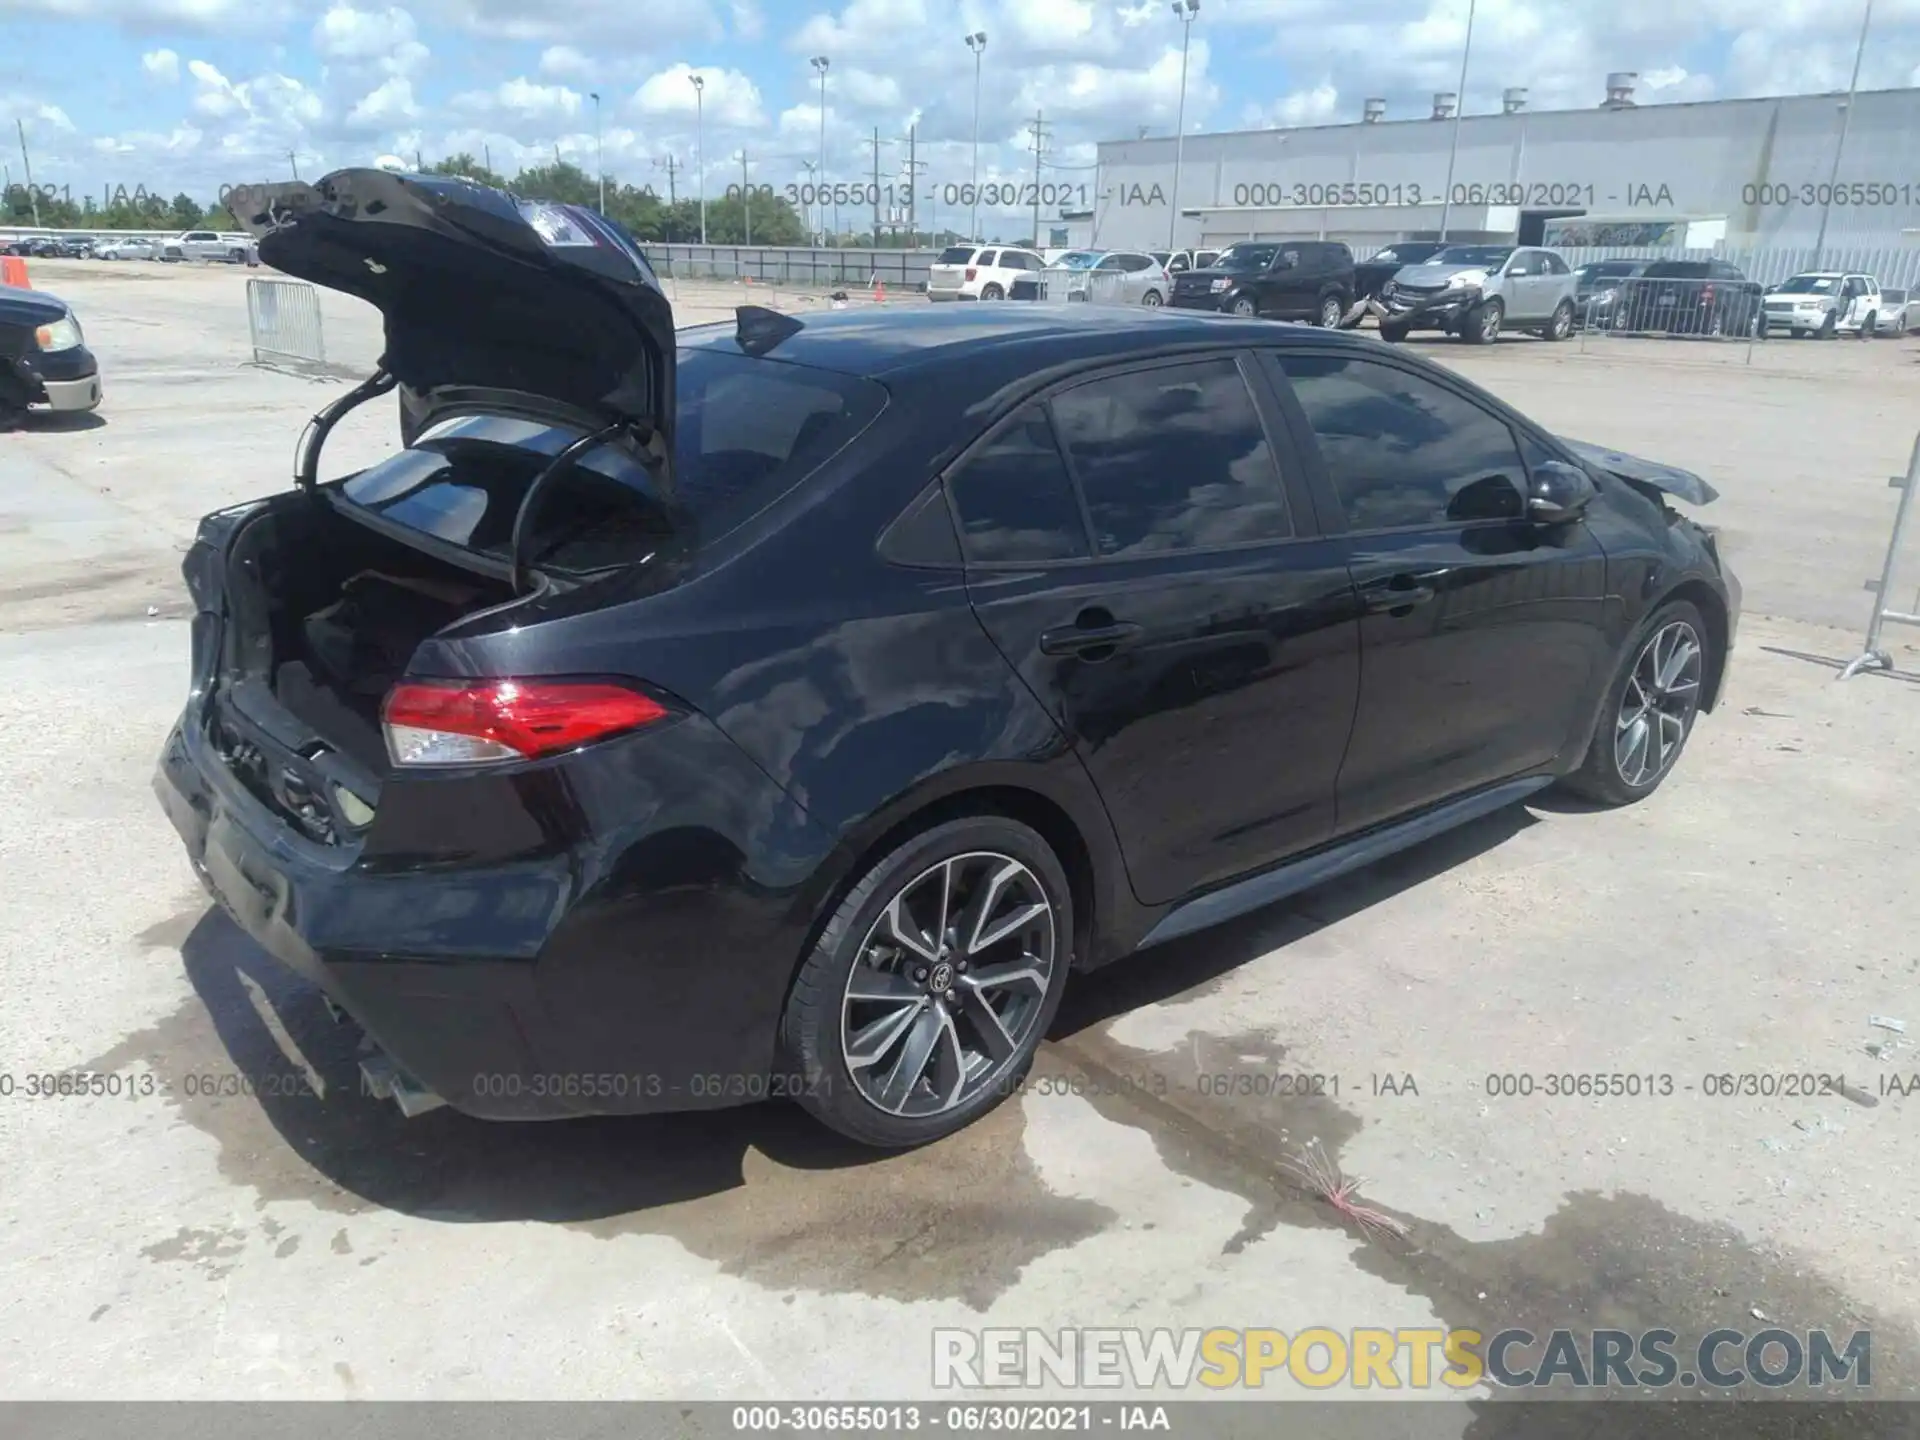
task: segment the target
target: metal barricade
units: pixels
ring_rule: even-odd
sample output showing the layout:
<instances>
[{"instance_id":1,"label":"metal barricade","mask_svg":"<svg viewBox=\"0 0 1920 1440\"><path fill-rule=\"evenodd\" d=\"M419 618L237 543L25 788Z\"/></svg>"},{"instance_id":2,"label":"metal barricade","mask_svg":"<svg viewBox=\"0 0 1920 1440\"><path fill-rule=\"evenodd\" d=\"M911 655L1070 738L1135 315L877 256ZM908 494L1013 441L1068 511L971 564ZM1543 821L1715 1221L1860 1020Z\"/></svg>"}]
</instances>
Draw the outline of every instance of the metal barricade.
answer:
<instances>
[{"instance_id":1,"label":"metal barricade","mask_svg":"<svg viewBox=\"0 0 1920 1440\"><path fill-rule=\"evenodd\" d=\"M1037 278L1039 301L1056 303L1067 302L1101 304L1136 304L1139 299L1129 291L1128 282L1135 278L1125 273L1116 271L1071 270L1060 268L1041 271Z\"/></svg>"},{"instance_id":2,"label":"metal barricade","mask_svg":"<svg viewBox=\"0 0 1920 1440\"><path fill-rule=\"evenodd\" d=\"M1581 329L1581 348L1585 350L1590 337L1623 337L1703 340L1745 343L1750 364L1754 342L1766 336L1768 325L1762 286L1752 281L1643 275L1606 282L1581 300L1575 318Z\"/></svg>"},{"instance_id":3,"label":"metal barricade","mask_svg":"<svg viewBox=\"0 0 1920 1440\"><path fill-rule=\"evenodd\" d=\"M1920 585L1916 585L1915 601L1905 610L1889 608L1888 602L1896 582L1896 570L1902 557L1904 539L1913 508L1916 491L1920 491L1920 435L1916 438L1906 475L1889 478L1889 485L1901 491L1880 578L1866 582L1866 588L1877 597L1862 653L1842 669L1838 678L1847 679L1867 669L1893 670L1891 654L1881 646L1881 633L1886 624L1920 626Z\"/></svg>"},{"instance_id":4,"label":"metal barricade","mask_svg":"<svg viewBox=\"0 0 1920 1440\"><path fill-rule=\"evenodd\" d=\"M325 370L326 364L321 315L316 289L308 283L284 279L257 277L247 281L247 306L254 364L273 362Z\"/></svg>"}]
</instances>

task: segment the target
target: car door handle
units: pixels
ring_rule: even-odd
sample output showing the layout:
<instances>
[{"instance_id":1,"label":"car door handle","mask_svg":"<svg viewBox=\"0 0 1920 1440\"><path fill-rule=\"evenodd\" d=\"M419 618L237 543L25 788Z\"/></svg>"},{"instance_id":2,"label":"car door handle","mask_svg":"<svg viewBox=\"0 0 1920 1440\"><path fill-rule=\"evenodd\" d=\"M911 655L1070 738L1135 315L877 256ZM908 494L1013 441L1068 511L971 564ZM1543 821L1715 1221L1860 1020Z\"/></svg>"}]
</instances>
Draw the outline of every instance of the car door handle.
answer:
<instances>
[{"instance_id":1,"label":"car door handle","mask_svg":"<svg viewBox=\"0 0 1920 1440\"><path fill-rule=\"evenodd\" d=\"M1113 621L1109 618L1102 618L1091 624L1084 623L1087 617L1082 616L1083 623L1047 630L1040 635L1039 646L1042 653L1055 656L1084 655L1097 650L1114 651L1134 643L1143 634L1143 628L1136 623Z\"/></svg>"},{"instance_id":2,"label":"car door handle","mask_svg":"<svg viewBox=\"0 0 1920 1440\"><path fill-rule=\"evenodd\" d=\"M1410 608L1432 601L1438 592L1430 582L1444 578L1450 572L1445 568L1417 573L1403 573L1360 587L1363 606L1367 613L1383 613Z\"/></svg>"}]
</instances>

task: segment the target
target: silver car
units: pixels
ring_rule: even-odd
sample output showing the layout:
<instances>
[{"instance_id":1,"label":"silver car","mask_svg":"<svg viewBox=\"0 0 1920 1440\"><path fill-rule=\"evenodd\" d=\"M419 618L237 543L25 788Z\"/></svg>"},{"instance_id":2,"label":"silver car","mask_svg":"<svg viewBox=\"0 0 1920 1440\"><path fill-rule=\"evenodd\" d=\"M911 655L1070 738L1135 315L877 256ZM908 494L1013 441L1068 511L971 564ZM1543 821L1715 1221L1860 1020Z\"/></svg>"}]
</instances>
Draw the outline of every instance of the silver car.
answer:
<instances>
[{"instance_id":1,"label":"silver car","mask_svg":"<svg viewBox=\"0 0 1920 1440\"><path fill-rule=\"evenodd\" d=\"M1392 343L1402 340L1415 328L1439 329L1474 343L1491 343L1504 328L1529 330L1547 340L1565 340L1574 327L1578 278L1566 260L1555 251L1539 247L1492 245L1450 246L1428 260L1399 269L1368 308L1378 317L1381 336Z\"/></svg>"},{"instance_id":2,"label":"silver car","mask_svg":"<svg viewBox=\"0 0 1920 1440\"><path fill-rule=\"evenodd\" d=\"M1167 271L1146 252L1078 250L1063 254L1043 274L1046 298L1112 304L1140 304L1151 308L1165 305L1172 288Z\"/></svg>"}]
</instances>

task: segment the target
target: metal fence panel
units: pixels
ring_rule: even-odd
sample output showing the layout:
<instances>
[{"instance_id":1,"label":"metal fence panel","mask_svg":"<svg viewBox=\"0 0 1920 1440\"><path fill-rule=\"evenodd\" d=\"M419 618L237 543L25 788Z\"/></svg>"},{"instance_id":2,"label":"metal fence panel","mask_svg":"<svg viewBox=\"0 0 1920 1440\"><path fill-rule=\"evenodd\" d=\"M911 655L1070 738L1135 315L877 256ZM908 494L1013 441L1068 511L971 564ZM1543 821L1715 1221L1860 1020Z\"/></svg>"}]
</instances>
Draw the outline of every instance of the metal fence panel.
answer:
<instances>
[{"instance_id":1,"label":"metal fence panel","mask_svg":"<svg viewBox=\"0 0 1920 1440\"><path fill-rule=\"evenodd\" d=\"M321 317L316 289L306 282L256 276L247 281L247 305L254 364L267 359L325 369L326 363Z\"/></svg>"},{"instance_id":2,"label":"metal fence panel","mask_svg":"<svg viewBox=\"0 0 1920 1440\"><path fill-rule=\"evenodd\" d=\"M1596 246L1566 246L1554 247L1574 268L1598 260L1721 260L1742 270L1751 279L1768 286L1811 269L1872 275L1882 286L1910 290L1920 289L1920 245L1873 246L1826 246L1821 250L1817 267L1811 247L1776 246L1693 249L1674 247ZM1385 246L1354 246L1355 256L1363 261Z\"/></svg>"},{"instance_id":3,"label":"metal fence panel","mask_svg":"<svg viewBox=\"0 0 1920 1440\"><path fill-rule=\"evenodd\" d=\"M1920 626L1920 585L1910 573L1911 562L1906 552L1907 534L1914 507L1914 497L1920 490L1920 436L1916 438L1905 476L1890 477L1889 485L1901 491L1879 579L1867 581L1866 588L1876 596L1862 652L1842 670L1839 678L1848 679L1864 670L1894 670L1892 655L1882 642L1883 627L1888 624ZM1911 584L1913 600L1902 608L1893 603L1906 592ZM1903 570L1908 572L1906 585L1901 583Z\"/></svg>"},{"instance_id":4,"label":"metal fence panel","mask_svg":"<svg viewBox=\"0 0 1920 1440\"><path fill-rule=\"evenodd\" d=\"M759 247L661 243L642 246L650 261L664 278L750 280L759 283L807 288L885 287L892 291L924 292L931 268L940 251L834 247Z\"/></svg>"}]
</instances>

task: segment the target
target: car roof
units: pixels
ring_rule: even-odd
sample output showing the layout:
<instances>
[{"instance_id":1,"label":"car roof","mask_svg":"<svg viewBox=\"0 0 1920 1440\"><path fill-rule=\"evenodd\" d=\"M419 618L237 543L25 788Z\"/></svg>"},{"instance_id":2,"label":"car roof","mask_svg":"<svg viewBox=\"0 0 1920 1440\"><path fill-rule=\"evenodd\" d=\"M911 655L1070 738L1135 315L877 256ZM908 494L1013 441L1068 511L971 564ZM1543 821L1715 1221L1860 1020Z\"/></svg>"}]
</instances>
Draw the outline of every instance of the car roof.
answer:
<instances>
[{"instance_id":1,"label":"car roof","mask_svg":"<svg viewBox=\"0 0 1920 1440\"><path fill-rule=\"evenodd\" d=\"M1032 369L1084 359L1124 358L1130 354L1197 344L1270 346L1304 342L1345 343L1373 352L1374 342L1341 332L1217 314L1126 305L1057 305L1018 301L992 305L860 307L794 317L797 328L764 353L771 359L873 378L1020 350L1029 354ZM691 327L678 333L681 346L735 348L735 324L729 321Z\"/></svg>"}]
</instances>

